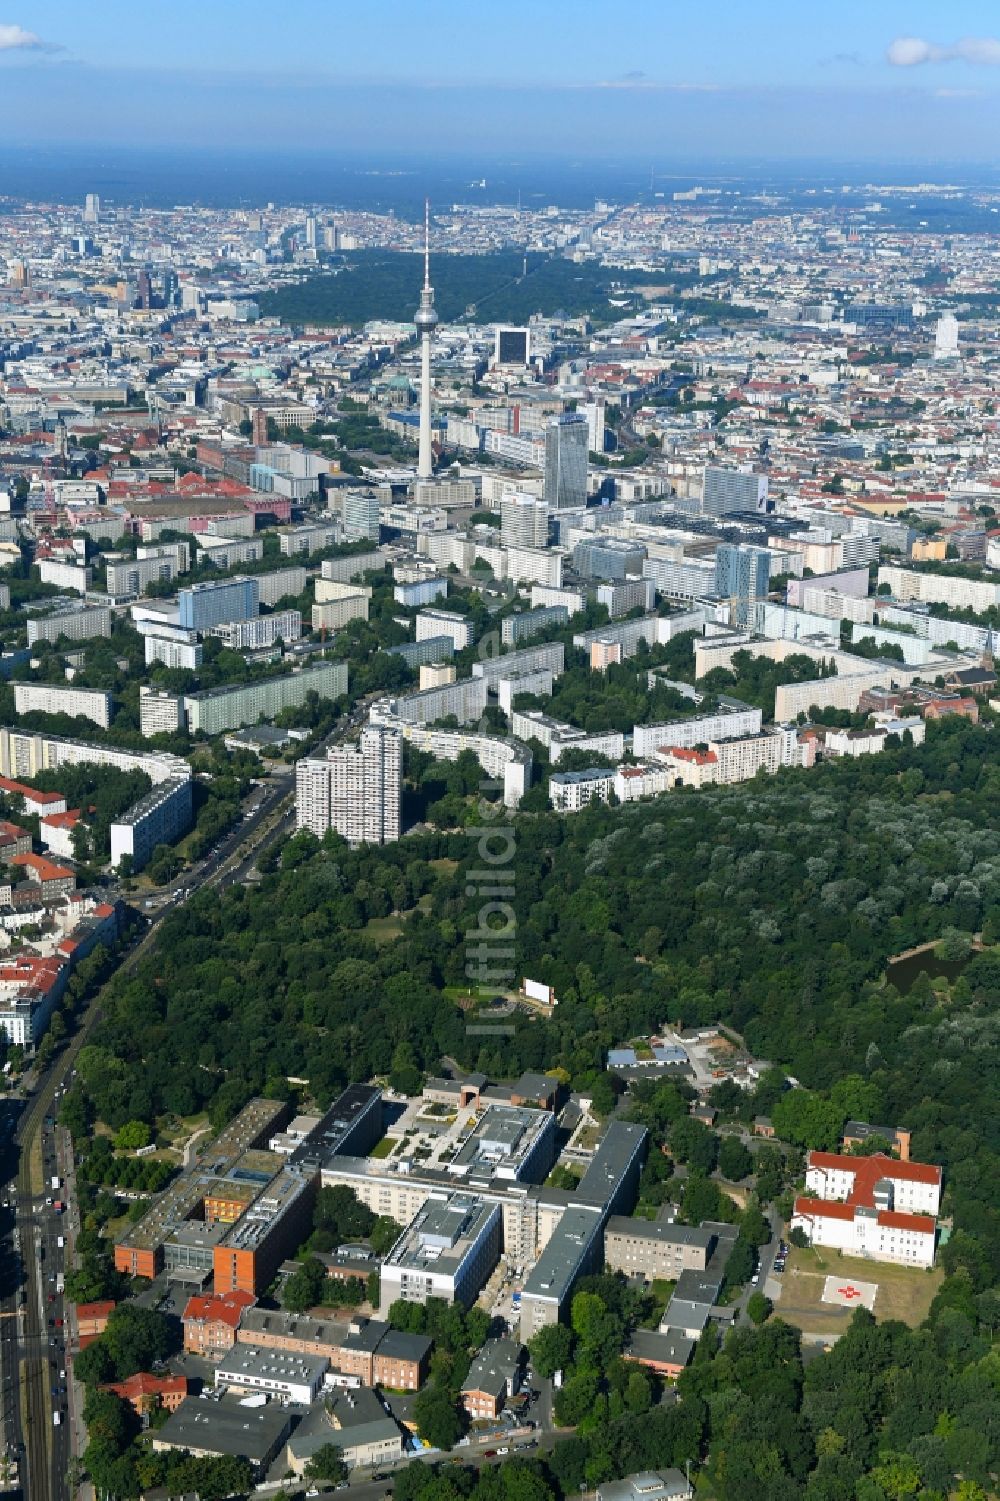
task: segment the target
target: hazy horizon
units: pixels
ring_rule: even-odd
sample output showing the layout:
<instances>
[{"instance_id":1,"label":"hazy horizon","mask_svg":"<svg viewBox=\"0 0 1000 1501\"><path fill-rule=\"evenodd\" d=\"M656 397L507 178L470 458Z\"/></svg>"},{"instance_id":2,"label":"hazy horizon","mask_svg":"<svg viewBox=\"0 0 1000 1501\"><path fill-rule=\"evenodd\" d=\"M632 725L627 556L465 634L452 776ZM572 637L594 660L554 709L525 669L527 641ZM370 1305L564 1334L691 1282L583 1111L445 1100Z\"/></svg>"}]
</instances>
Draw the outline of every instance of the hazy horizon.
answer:
<instances>
[{"instance_id":1,"label":"hazy horizon","mask_svg":"<svg viewBox=\"0 0 1000 1501\"><path fill-rule=\"evenodd\" d=\"M442 208L457 202L479 205L521 202L526 208L551 203L564 207L589 207L598 196L621 202L670 202L674 192L701 184L745 197L768 189L814 202L850 201L868 186L903 187L923 182L987 191L1000 187L1000 168L985 165L892 161L761 159L751 155L681 160L628 158L624 153L571 158L552 154L403 153L254 148L230 149L73 142L19 147L0 143L0 200L64 203L81 203L85 192L99 192L107 204L166 207L189 202L214 207L301 203L396 212L408 218L419 213L425 195ZM916 224L926 208L923 196L914 209ZM738 209L738 198L726 200Z\"/></svg>"}]
</instances>

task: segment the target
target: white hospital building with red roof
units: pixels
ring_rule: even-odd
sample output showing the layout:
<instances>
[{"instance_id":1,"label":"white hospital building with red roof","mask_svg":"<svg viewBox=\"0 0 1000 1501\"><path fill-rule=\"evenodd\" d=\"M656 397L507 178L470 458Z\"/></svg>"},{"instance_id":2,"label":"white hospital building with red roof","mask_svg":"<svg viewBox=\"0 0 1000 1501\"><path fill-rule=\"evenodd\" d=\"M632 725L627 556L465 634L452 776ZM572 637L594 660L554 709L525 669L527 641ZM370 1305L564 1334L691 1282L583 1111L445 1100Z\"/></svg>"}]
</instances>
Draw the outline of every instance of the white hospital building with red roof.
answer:
<instances>
[{"instance_id":1,"label":"white hospital building with red roof","mask_svg":"<svg viewBox=\"0 0 1000 1501\"><path fill-rule=\"evenodd\" d=\"M937 1215L940 1207L942 1168L917 1162L904 1162L881 1154L853 1157L812 1150L807 1157L806 1193L796 1199L790 1228L801 1228L812 1244L842 1250L845 1254L916 1267L931 1267L934 1257Z\"/></svg>"}]
</instances>

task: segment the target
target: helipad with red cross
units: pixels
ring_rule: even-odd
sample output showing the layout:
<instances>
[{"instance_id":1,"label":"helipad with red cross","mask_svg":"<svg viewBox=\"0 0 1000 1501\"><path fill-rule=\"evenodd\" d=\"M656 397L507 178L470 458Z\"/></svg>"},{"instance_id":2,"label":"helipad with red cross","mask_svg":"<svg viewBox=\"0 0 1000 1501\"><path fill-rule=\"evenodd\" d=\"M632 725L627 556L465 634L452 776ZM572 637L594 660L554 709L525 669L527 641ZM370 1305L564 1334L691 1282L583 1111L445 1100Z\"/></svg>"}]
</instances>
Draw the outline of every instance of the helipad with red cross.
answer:
<instances>
[{"instance_id":1,"label":"helipad with red cross","mask_svg":"<svg viewBox=\"0 0 1000 1501\"><path fill-rule=\"evenodd\" d=\"M822 1296L823 1303L848 1308L863 1306L869 1310L873 1310L878 1288L878 1284L840 1276L826 1276Z\"/></svg>"}]
</instances>

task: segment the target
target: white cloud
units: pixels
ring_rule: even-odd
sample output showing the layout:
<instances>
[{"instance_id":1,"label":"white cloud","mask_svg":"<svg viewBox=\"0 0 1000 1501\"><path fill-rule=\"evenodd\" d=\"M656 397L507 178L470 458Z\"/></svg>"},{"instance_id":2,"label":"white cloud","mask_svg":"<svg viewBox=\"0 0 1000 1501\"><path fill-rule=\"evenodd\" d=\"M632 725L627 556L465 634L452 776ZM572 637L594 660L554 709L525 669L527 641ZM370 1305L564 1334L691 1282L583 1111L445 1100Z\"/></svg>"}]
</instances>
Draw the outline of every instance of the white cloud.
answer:
<instances>
[{"instance_id":1,"label":"white cloud","mask_svg":"<svg viewBox=\"0 0 1000 1501\"><path fill-rule=\"evenodd\" d=\"M956 56L967 62L996 66L1000 64L1000 39L992 38L967 38L957 43L954 49Z\"/></svg>"},{"instance_id":2,"label":"white cloud","mask_svg":"<svg viewBox=\"0 0 1000 1501\"><path fill-rule=\"evenodd\" d=\"M48 50L45 43L36 35L15 24L6 24L0 23L0 51L27 50Z\"/></svg>"},{"instance_id":3,"label":"white cloud","mask_svg":"<svg viewBox=\"0 0 1000 1501\"><path fill-rule=\"evenodd\" d=\"M930 63L962 61L972 65L1000 66L1000 39L987 37L983 38L967 37L948 45L937 44L918 37L900 37L893 40L886 51L886 59L891 65L899 67L912 67Z\"/></svg>"},{"instance_id":4,"label":"white cloud","mask_svg":"<svg viewBox=\"0 0 1000 1501\"><path fill-rule=\"evenodd\" d=\"M895 39L887 49L886 57L888 62L894 66L908 67L934 60L935 47L920 38L904 37Z\"/></svg>"}]
</instances>

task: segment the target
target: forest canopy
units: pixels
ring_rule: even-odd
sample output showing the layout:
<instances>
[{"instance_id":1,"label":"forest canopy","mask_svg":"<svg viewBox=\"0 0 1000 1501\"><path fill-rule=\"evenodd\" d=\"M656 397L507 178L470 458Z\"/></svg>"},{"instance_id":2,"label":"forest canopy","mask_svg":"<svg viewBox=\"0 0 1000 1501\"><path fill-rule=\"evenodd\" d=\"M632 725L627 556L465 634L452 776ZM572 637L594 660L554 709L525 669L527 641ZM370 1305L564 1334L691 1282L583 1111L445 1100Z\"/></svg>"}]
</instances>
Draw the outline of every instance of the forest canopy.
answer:
<instances>
[{"instance_id":1,"label":"forest canopy","mask_svg":"<svg viewBox=\"0 0 1000 1501\"><path fill-rule=\"evenodd\" d=\"M559 258L533 254L527 257L528 275L524 276L521 252L501 252L487 255L443 255L434 259L433 274L436 308L445 322L460 319L472 305L480 319L525 323L532 314L603 317L621 316L621 309L610 307L608 295L620 296L623 281L631 286L657 277L634 271L617 272L590 262L578 264ZM412 322L421 278L421 265L413 253L373 250L348 253L341 271L315 275L300 283L260 295L261 315L279 317L284 323L363 323L377 318Z\"/></svg>"}]
</instances>

